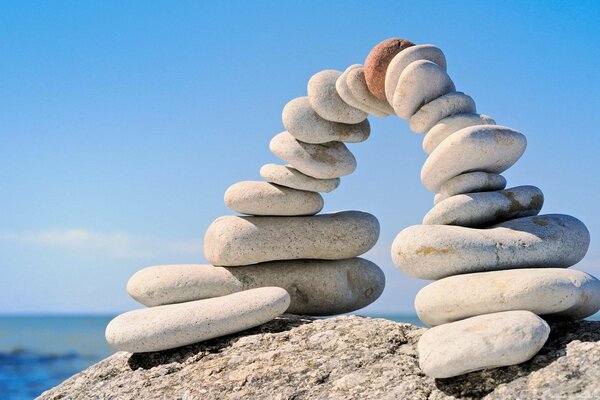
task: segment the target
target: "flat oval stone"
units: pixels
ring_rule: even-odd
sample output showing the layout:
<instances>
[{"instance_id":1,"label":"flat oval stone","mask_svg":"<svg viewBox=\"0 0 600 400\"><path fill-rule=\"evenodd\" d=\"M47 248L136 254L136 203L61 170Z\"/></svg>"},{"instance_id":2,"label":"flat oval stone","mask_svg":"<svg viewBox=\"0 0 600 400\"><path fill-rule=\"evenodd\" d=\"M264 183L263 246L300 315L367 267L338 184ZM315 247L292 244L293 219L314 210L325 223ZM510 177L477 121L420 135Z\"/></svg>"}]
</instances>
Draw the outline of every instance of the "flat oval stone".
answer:
<instances>
[{"instance_id":1,"label":"flat oval stone","mask_svg":"<svg viewBox=\"0 0 600 400\"><path fill-rule=\"evenodd\" d=\"M308 143L318 144L336 141L355 143L367 140L370 134L370 125L367 119L357 124L344 124L336 122L332 122L324 119L315 112L312 108L307 97L299 97L288 102L284 108L282 114L282 118L283 124L287 131L299 140Z\"/></svg>"},{"instance_id":2,"label":"flat oval stone","mask_svg":"<svg viewBox=\"0 0 600 400\"><path fill-rule=\"evenodd\" d=\"M535 186L519 186L505 190L476 193L460 194L450 197L436 204L424 217L423 224L430 225L454 225L470 227L479 227L517 218L537 215L541 210L544 200L543 192Z\"/></svg>"},{"instance_id":3,"label":"flat oval stone","mask_svg":"<svg viewBox=\"0 0 600 400\"><path fill-rule=\"evenodd\" d=\"M272 152L277 156L290 164L299 171L305 174L318 179L331 179L351 174L356 168L356 159L343 143L339 142L332 142L321 144L309 144L296 140L292 135L287 132L282 132L274 137L271 141L269 147Z\"/></svg>"},{"instance_id":4,"label":"flat oval stone","mask_svg":"<svg viewBox=\"0 0 600 400\"><path fill-rule=\"evenodd\" d=\"M550 331L548 324L542 319L529 311L509 311L497 313L482 315L451 323L434 327L426 331L421 337L418 344L419 364L426 375L435 378L447 378L478 370L518 364L529 360L541 349L548 338Z\"/></svg>"},{"instance_id":5,"label":"flat oval stone","mask_svg":"<svg viewBox=\"0 0 600 400\"><path fill-rule=\"evenodd\" d=\"M571 216L556 214L520 218L505 222L486 229L480 229L446 225L418 225L409 227L400 232L392 244L392 257L395 264L399 269L408 275L423 279L440 279L451 275L507 269L547 267L564 268L574 265L584 257L588 249L590 238L588 230L582 222Z\"/></svg>"},{"instance_id":6,"label":"flat oval stone","mask_svg":"<svg viewBox=\"0 0 600 400\"><path fill-rule=\"evenodd\" d=\"M480 125L463 128L446 139L429 155L421 170L421 181L427 189L437 192L446 181L465 172L478 171L493 173L500 173L511 167L523 154L527 145L527 141L524 135L508 127L492 125Z\"/></svg>"},{"instance_id":7,"label":"flat oval stone","mask_svg":"<svg viewBox=\"0 0 600 400\"><path fill-rule=\"evenodd\" d=\"M582 319L596 313L600 308L600 281L590 275L580 271L569 269L549 268L551 269L524 269L484 272L452 276L434 282L419 291L415 300L416 311L421 321L431 326L439 325L483 314L514 310L528 310L538 315L555 316L572 319Z\"/></svg>"},{"instance_id":8,"label":"flat oval stone","mask_svg":"<svg viewBox=\"0 0 600 400\"><path fill-rule=\"evenodd\" d=\"M478 125L496 125L495 121L489 116L481 114L472 114L462 113L460 114L452 115L445 118L436 123L427 133L423 141L423 149L427 154L431 154L440 143L450 135L466 127Z\"/></svg>"},{"instance_id":9,"label":"flat oval stone","mask_svg":"<svg viewBox=\"0 0 600 400\"><path fill-rule=\"evenodd\" d=\"M313 215L319 212L323 208L324 202L322 196L318 193L294 189L266 182L258 181L243 181L230 186L225 193L224 197L224 201L227 207L234 211L244 214L267 216L294 216Z\"/></svg>"},{"instance_id":10,"label":"flat oval stone","mask_svg":"<svg viewBox=\"0 0 600 400\"><path fill-rule=\"evenodd\" d=\"M204 249L205 257L210 264L221 266L238 266L278 260L313 259L334 260L356 257L370 250L376 244L379 234L379 223L373 215L357 211L346 211L335 213L318 215L310 217L246 217L230 216L220 217L211 224L206 233L204 241Z\"/></svg>"},{"instance_id":11,"label":"flat oval stone","mask_svg":"<svg viewBox=\"0 0 600 400\"><path fill-rule=\"evenodd\" d=\"M441 186L435 197L434 204L436 204L443 200L455 195L466 193L491 191L496 190L501 190L505 188L507 183L505 178L501 175L479 171L463 173L462 174L448 180Z\"/></svg>"},{"instance_id":12,"label":"flat oval stone","mask_svg":"<svg viewBox=\"0 0 600 400\"><path fill-rule=\"evenodd\" d=\"M385 284L385 275L378 266L367 260L359 258L329 261L319 260L306 260L276 261L241 267L215 267L208 265L165 265L146 268L134 274L128 283L128 292L134 299L147 306L153 306L191 301L220 296L254 288L271 286L284 288L290 295L291 302L287 312L304 315L332 315L354 311L373 303L382 294Z\"/></svg>"},{"instance_id":13,"label":"flat oval stone","mask_svg":"<svg viewBox=\"0 0 600 400\"><path fill-rule=\"evenodd\" d=\"M119 350L131 352L149 352L166 350L242 331L265 323L284 313L290 304L290 297L284 289L276 287L266 287L241 292L221 297L177 304L166 305L130 311L116 317L108 325L105 333L106 339L110 345Z\"/></svg>"},{"instance_id":14,"label":"flat oval stone","mask_svg":"<svg viewBox=\"0 0 600 400\"><path fill-rule=\"evenodd\" d=\"M296 189L314 192L330 192L334 190L339 186L340 180L339 178L327 179L318 179L304 174L292 167L288 166L273 164L265 164L260 170L260 174L263 178L279 185Z\"/></svg>"},{"instance_id":15,"label":"flat oval stone","mask_svg":"<svg viewBox=\"0 0 600 400\"><path fill-rule=\"evenodd\" d=\"M346 78L347 86L354 97L362 103L369 107L378 111L378 113L373 113L374 116L384 117L395 112L394 111L390 104L386 100L382 100L374 96L367 87L363 66L349 70Z\"/></svg>"},{"instance_id":16,"label":"flat oval stone","mask_svg":"<svg viewBox=\"0 0 600 400\"><path fill-rule=\"evenodd\" d=\"M326 120L340 123L351 124L356 124L362 122L367 118L368 114L345 103L339 95L336 88L336 82L341 74L341 71L331 70L324 70L314 75L309 79L308 86L308 96L310 104L316 113Z\"/></svg>"},{"instance_id":17,"label":"flat oval stone","mask_svg":"<svg viewBox=\"0 0 600 400\"><path fill-rule=\"evenodd\" d=\"M399 78L398 83L395 89L392 105L396 113L400 118L407 119L411 117L424 105L439 97L451 92L455 92L455 86L445 70L437 64L426 60L419 60L411 63L404 69Z\"/></svg>"},{"instance_id":18,"label":"flat oval stone","mask_svg":"<svg viewBox=\"0 0 600 400\"><path fill-rule=\"evenodd\" d=\"M366 82L371 93L377 98L381 100L385 100L385 81L386 73L389 63L397 54L415 44L403 38L390 38L381 42L371 49L364 62L365 70L365 74Z\"/></svg>"},{"instance_id":19,"label":"flat oval stone","mask_svg":"<svg viewBox=\"0 0 600 400\"><path fill-rule=\"evenodd\" d=\"M409 120L410 129L415 132L422 133L429 131L432 127L445 118L456 114L467 113L476 113L476 106L474 100L469 96L461 92L451 92L435 99L421 107Z\"/></svg>"},{"instance_id":20,"label":"flat oval stone","mask_svg":"<svg viewBox=\"0 0 600 400\"><path fill-rule=\"evenodd\" d=\"M393 104L393 96L400 76L404 69L412 62L420 60L427 60L435 63L445 70L447 66L445 57L442 51L435 46L428 44L411 46L396 54L389 64L385 76L385 92L386 98L389 104Z\"/></svg>"},{"instance_id":21,"label":"flat oval stone","mask_svg":"<svg viewBox=\"0 0 600 400\"><path fill-rule=\"evenodd\" d=\"M347 78L349 73L359 68L362 68L362 66L358 64L354 64L347 68L339 77L336 82L336 89L339 95L345 103L349 104L349 105L367 113L379 116L386 116L386 114L380 111L376 108L369 105L363 102L356 98L349 88ZM371 93L371 97L373 97Z\"/></svg>"}]
</instances>

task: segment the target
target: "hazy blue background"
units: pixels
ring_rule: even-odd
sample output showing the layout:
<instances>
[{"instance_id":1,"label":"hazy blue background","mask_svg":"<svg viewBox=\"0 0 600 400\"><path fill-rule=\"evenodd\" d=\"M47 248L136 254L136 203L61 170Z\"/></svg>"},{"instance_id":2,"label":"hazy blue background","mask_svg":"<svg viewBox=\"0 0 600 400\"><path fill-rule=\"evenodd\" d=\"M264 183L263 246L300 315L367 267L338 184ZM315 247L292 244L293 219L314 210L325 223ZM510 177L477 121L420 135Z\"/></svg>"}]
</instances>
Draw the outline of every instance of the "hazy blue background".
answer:
<instances>
[{"instance_id":1,"label":"hazy blue background","mask_svg":"<svg viewBox=\"0 0 600 400\"><path fill-rule=\"evenodd\" d=\"M458 88L474 97L480 111L528 135L529 148L519 163L505 174L510 185L535 184L546 193L545 213L569 213L585 221L592 234L592 246L579 268L600 275L600 215L596 208L600 197L597 118L600 111L600 2L421 2L310 1L294 2L180 2L2 1L0 9L0 313L113 313L136 307L125 292L126 281L138 268L163 263L203 262L202 243L204 231L214 218L230 213L221 202L224 190L235 181L258 178L261 164L278 160L267 150L270 138L282 130L280 111L288 100L306 94L306 81L318 70L362 63L371 46L388 37L401 36L418 43L431 43L442 47L448 59L448 70ZM379 217L382 230L378 245L368 256L384 269L388 282L384 296L364 312L377 313L411 313L414 294L426 283L402 275L392 264L388 251L394 237L402 228L419 223L432 204L432 195L420 185L419 172L426 155L421 150L421 136L410 132L404 120L371 118L372 135L368 142L349 146L358 159L358 171L343 180L339 189L326 197L325 211L360 208Z\"/></svg>"}]
</instances>

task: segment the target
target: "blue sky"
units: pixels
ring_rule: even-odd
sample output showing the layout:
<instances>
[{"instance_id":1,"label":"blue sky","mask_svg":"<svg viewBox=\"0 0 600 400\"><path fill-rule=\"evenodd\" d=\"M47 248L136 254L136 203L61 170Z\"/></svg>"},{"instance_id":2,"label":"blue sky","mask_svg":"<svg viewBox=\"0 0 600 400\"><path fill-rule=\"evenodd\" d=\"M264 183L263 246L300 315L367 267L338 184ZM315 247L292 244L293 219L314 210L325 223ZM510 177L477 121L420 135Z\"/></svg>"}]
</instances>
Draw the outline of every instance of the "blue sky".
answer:
<instances>
[{"instance_id":1,"label":"blue sky","mask_svg":"<svg viewBox=\"0 0 600 400\"><path fill-rule=\"evenodd\" d=\"M457 1L323 2L126 2L40 2L3 1L0 8L0 313L111 313L137 307L124 291L127 278L141 267L167 263L203 263L202 242L205 229L216 217L230 213L221 200L226 187L237 181L259 179L258 170L265 163L278 161L268 150L269 139L282 130L280 110L292 98L305 95L307 78L322 69L340 69L363 61L370 48L383 39L397 36L437 45L447 54L448 70L458 89L474 97L479 111L527 135L529 144L524 157L505 174L510 186L529 184L539 186L547 197L543 213L567 213L584 220L592 235L591 249L578 268L600 276L599 154L600 74L600 2L461 2ZM360 209L378 216L382 230L379 243L366 257L381 265L389 282L382 298L364 311L373 313L412 313L414 295L426 282L404 276L393 266L388 252L393 238L402 228L419 223L432 204L433 195L421 186L418 173L426 157L421 148L422 136L409 131L405 120L371 118L372 134L368 142L349 145L358 160L358 171L343 180L339 189L325 196L325 211Z\"/></svg>"}]
</instances>

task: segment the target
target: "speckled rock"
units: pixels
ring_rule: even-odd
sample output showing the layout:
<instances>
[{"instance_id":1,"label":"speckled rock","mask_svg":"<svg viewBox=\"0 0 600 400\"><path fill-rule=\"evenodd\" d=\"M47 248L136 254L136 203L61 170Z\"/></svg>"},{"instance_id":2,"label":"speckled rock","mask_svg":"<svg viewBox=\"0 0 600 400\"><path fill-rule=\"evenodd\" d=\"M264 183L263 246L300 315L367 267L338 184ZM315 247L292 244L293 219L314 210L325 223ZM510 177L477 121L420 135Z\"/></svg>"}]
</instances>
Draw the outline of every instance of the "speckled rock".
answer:
<instances>
[{"instance_id":1,"label":"speckled rock","mask_svg":"<svg viewBox=\"0 0 600 400\"><path fill-rule=\"evenodd\" d=\"M134 352L150 352L170 349L242 331L267 322L283 314L290 304L290 297L284 289L276 287L263 287L216 298L183 303L159 306L131 311L120 315L112 320L106 328L106 338L109 344L119 350Z\"/></svg>"},{"instance_id":2,"label":"speckled rock","mask_svg":"<svg viewBox=\"0 0 600 400\"><path fill-rule=\"evenodd\" d=\"M356 168L356 159L343 143L339 142L332 142L321 144L309 144L296 140L292 135L287 132L282 132L274 137L271 141L269 147L272 152L277 156L292 165L294 168L307 175L319 179L332 179L351 174Z\"/></svg>"},{"instance_id":3,"label":"speckled rock","mask_svg":"<svg viewBox=\"0 0 600 400\"><path fill-rule=\"evenodd\" d=\"M418 225L409 227L400 232L392 244L392 258L397 267L408 275L423 279L440 279L451 275L507 269L549 267L569 267L580 261L586 254L590 239L588 230L582 222L571 216L556 214L520 218L499 224L487 229L481 229L444 225Z\"/></svg>"},{"instance_id":4,"label":"speckled rock","mask_svg":"<svg viewBox=\"0 0 600 400\"><path fill-rule=\"evenodd\" d=\"M337 141L353 143L361 142L367 140L370 134L370 125L368 119L356 124L346 124L325 120L314 111L311 106L307 97L299 97L288 102L285 106L282 113L282 118L283 124L286 130L297 139L306 143L311 143L316 144Z\"/></svg>"},{"instance_id":5,"label":"speckled rock","mask_svg":"<svg viewBox=\"0 0 600 400\"><path fill-rule=\"evenodd\" d=\"M319 212L323 208L324 202L322 197L319 193L294 189L266 182L258 181L243 181L230 186L224 194L224 203L232 210L244 214L267 216L294 216L313 215Z\"/></svg>"},{"instance_id":6,"label":"speckled rock","mask_svg":"<svg viewBox=\"0 0 600 400\"><path fill-rule=\"evenodd\" d=\"M495 121L487 115L479 114L463 114L451 115L441 120L428 131L423 141L423 149L427 154L431 154L436 147L445 139L453 133L470 126L481 125L496 125Z\"/></svg>"},{"instance_id":7,"label":"speckled rock","mask_svg":"<svg viewBox=\"0 0 600 400\"><path fill-rule=\"evenodd\" d=\"M276 261L241 267L215 267L208 265L165 265L146 268L134 274L128 283L128 292L135 299L146 306L152 306L197 300L225 295L254 288L274 286L284 288L290 294L291 302L287 312L306 315L332 315L354 311L364 307L376 300L382 294L385 284L385 275L378 266L367 260L359 258L330 261L310 260Z\"/></svg>"},{"instance_id":8,"label":"speckled rock","mask_svg":"<svg viewBox=\"0 0 600 400\"><path fill-rule=\"evenodd\" d=\"M385 89L386 99L390 105L393 103L393 96L400 76L403 70L412 62L420 60L427 60L435 63L445 70L446 70L446 60L442 51L435 46L428 44L418 45L408 47L393 57L387 68L385 78Z\"/></svg>"},{"instance_id":9,"label":"speckled rock","mask_svg":"<svg viewBox=\"0 0 600 400\"><path fill-rule=\"evenodd\" d=\"M476 113L476 106L474 100L469 96L461 92L451 92L435 99L424 105L410 118L409 123L410 129L415 132L423 133L428 131L438 123L445 118L456 114L467 113Z\"/></svg>"},{"instance_id":10,"label":"speckled rock","mask_svg":"<svg viewBox=\"0 0 600 400\"><path fill-rule=\"evenodd\" d=\"M340 97L343 101L349 105L367 113L381 117L386 116L387 114L372 106L371 105L361 101L352 93L348 85L347 77L350 72L357 69L363 67L359 64L355 64L348 67L339 77L336 82L336 89Z\"/></svg>"},{"instance_id":11,"label":"speckled rock","mask_svg":"<svg viewBox=\"0 0 600 400\"><path fill-rule=\"evenodd\" d=\"M336 82L341 74L341 71L331 70L324 70L312 76L307 84L308 96L310 104L316 113L326 120L336 122L348 124L356 124L361 122L367 118L368 114L345 103L338 94L336 87Z\"/></svg>"},{"instance_id":12,"label":"speckled rock","mask_svg":"<svg viewBox=\"0 0 600 400\"><path fill-rule=\"evenodd\" d=\"M289 165L288 166L273 164L264 164L260 170L260 175L265 179L279 185L296 189L314 192L330 192L334 190L339 186L340 180L339 178L327 179L318 179L304 174Z\"/></svg>"},{"instance_id":13,"label":"speckled rock","mask_svg":"<svg viewBox=\"0 0 600 400\"><path fill-rule=\"evenodd\" d=\"M463 194L459 194L448 198L436 204L424 217L423 224L436 225L456 225L470 227L479 227L517 218L536 215L540 212L543 205L544 197L542 192L539 188L532 186L519 186L505 190Z\"/></svg>"},{"instance_id":14,"label":"speckled rock","mask_svg":"<svg viewBox=\"0 0 600 400\"><path fill-rule=\"evenodd\" d=\"M426 331L418 342L419 364L422 370L428 375L435 378L447 378L482 369L518 364L531 359L542 347L548 338L551 329L545 321L529 311L509 311L477 316L460 321L434 327Z\"/></svg>"},{"instance_id":15,"label":"speckled rock","mask_svg":"<svg viewBox=\"0 0 600 400\"><path fill-rule=\"evenodd\" d=\"M437 192L446 181L466 172L479 171L494 173L500 173L508 169L521 157L525 150L527 142L524 135L510 128L493 125L479 125L461 129L442 142L428 157L421 170L421 180L425 187L432 191Z\"/></svg>"},{"instance_id":16,"label":"speckled rock","mask_svg":"<svg viewBox=\"0 0 600 400\"><path fill-rule=\"evenodd\" d=\"M587 273L571 269L545 268L543 269L524 269L484 272L452 276L434 282L419 291L415 299L415 307L421 321L431 326L452 322L478 315L511 310L527 310L539 315L562 317L573 319L581 319L592 315L600 309L600 281Z\"/></svg>"},{"instance_id":17,"label":"speckled rock","mask_svg":"<svg viewBox=\"0 0 600 400\"><path fill-rule=\"evenodd\" d=\"M204 243L205 257L210 264L222 266L238 266L276 260L313 259L335 260L356 257L370 250L375 244L379 235L379 224L376 218L370 214L358 211L345 211L329 214L324 214L308 217L242 217L230 216L220 217L211 224L206 233Z\"/></svg>"},{"instance_id":18,"label":"speckled rock","mask_svg":"<svg viewBox=\"0 0 600 400\"><path fill-rule=\"evenodd\" d=\"M400 52L414 45L415 44L403 38L390 38L381 42L371 49L364 62L364 72L368 88L375 97L381 100L385 100L385 79L388 66L392 59Z\"/></svg>"},{"instance_id":19,"label":"speckled rock","mask_svg":"<svg viewBox=\"0 0 600 400\"><path fill-rule=\"evenodd\" d=\"M443 184L436 195L435 194L434 205L445 199L458 194L478 192L482 192L498 190L503 190L506 186L506 179L502 176L497 174L477 171L462 174L450 179Z\"/></svg>"},{"instance_id":20,"label":"speckled rock","mask_svg":"<svg viewBox=\"0 0 600 400\"><path fill-rule=\"evenodd\" d=\"M414 115L422 106L443 95L455 91L455 86L445 70L437 64L426 60L419 60L411 63L402 71L395 89L392 104L396 114L401 118L408 119Z\"/></svg>"},{"instance_id":21,"label":"speckled rock","mask_svg":"<svg viewBox=\"0 0 600 400\"><path fill-rule=\"evenodd\" d=\"M378 113L372 113L377 116L382 117L395 113L390 104L385 100L377 99L370 91L367 86L363 66L349 70L346 79L347 85L354 97L361 102L371 108L378 110Z\"/></svg>"}]
</instances>

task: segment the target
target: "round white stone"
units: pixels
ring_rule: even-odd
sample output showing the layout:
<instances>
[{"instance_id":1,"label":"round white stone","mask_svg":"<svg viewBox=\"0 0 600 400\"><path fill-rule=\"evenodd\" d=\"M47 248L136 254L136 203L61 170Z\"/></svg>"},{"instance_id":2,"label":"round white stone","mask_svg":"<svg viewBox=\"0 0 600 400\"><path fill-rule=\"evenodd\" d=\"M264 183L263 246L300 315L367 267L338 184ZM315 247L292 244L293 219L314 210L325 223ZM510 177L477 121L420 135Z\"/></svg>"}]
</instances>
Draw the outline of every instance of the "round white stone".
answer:
<instances>
[{"instance_id":1,"label":"round white stone","mask_svg":"<svg viewBox=\"0 0 600 400\"><path fill-rule=\"evenodd\" d=\"M372 114L380 117L384 117L395 112L394 111L390 104L383 100L376 98L370 91L366 83L364 72L364 68L361 66L348 71L346 79L347 85L350 91L355 98L368 107L377 111L377 113L373 112Z\"/></svg>"},{"instance_id":2,"label":"round white stone","mask_svg":"<svg viewBox=\"0 0 600 400\"><path fill-rule=\"evenodd\" d=\"M423 141L423 149L427 154L431 154L442 141L455 132L470 126L481 125L496 125L495 121L487 115L479 114L467 114L463 113L449 116L436 123L427 133Z\"/></svg>"},{"instance_id":3,"label":"round white stone","mask_svg":"<svg viewBox=\"0 0 600 400\"><path fill-rule=\"evenodd\" d=\"M547 323L539 317L528 311L509 311L497 313L482 315L451 323L434 327L426 331L421 337L418 344L419 364L425 374L434 378L447 378L478 370L518 364L529 360L542 348L548 337L550 329Z\"/></svg>"},{"instance_id":4,"label":"round white stone","mask_svg":"<svg viewBox=\"0 0 600 400\"><path fill-rule=\"evenodd\" d=\"M448 180L441 186L435 197L434 204L436 204L443 200L455 195L466 193L491 191L496 190L503 190L506 186L506 179L501 175L479 171L463 173L462 174Z\"/></svg>"},{"instance_id":5,"label":"round white stone","mask_svg":"<svg viewBox=\"0 0 600 400\"><path fill-rule=\"evenodd\" d=\"M351 174L356 168L356 159L344 144L340 142L332 142L321 144L309 144L296 140L292 135L287 132L282 132L274 137L271 141L269 146L271 151L277 156L290 164L299 171L305 174L318 179L331 179Z\"/></svg>"},{"instance_id":6,"label":"round white stone","mask_svg":"<svg viewBox=\"0 0 600 400\"><path fill-rule=\"evenodd\" d=\"M361 67L361 64L354 64L347 68L339 77L336 82L336 89L340 97L343 101L349 105L367 113L382 117L388 115L369 105L360 101L355 96L351 91L348 85L347 77L350 72Z\"/></svg>"},{"instance_id":7,"label":"round white stone","mask_svg":"<svg viewBox=\"0 0 600 400\"><path fill-rule=\"evenodd\" d=\"M313 215L319 212L323 208L324 202L322 196L318 193L294 189L266 182L258 181L243 181L230 186L225 193L224 198L224 202L230 209L239 213L245 214L265 216L294 216Z\"/></svg>"},{"instance_id":8,"label":"round white stone","mask_svg":"<svg viewBox=\"0 0 600 400\"><path fill-rule=\"evenodd\" d=\"M456 90L454 84L444 69L437 64L430 61L423 60L419 60L411 63L404 69L399 78L398 83L395 89L392 105L396 113L400 118L407 119L411 117L424 105L439 97Z\"/></svg>"},{"instance_id":9,"label":"round white stone","mask_svg":"<svg viewBox=\"0 0 600 400\"><path fill-rule=\"evenodd\" d=\"M479 171L494 173L500 173L511 167L524 153L527 142L524 135L510 128L493 125L481 125L463 128L446 139L430 154L421 170L421 181L427 189L437 192L444 183L450 179L466 172Z\"/></svg>"},{"instance_id":10,"label":"round white stone","mask_svg":"<svg viewBox=\"0 0 600 400\"><path fill-rule=\"evenodd\" d=\"M105 335L109 344L119 350L131 352L149 352L165 350L195 343L245 330L265 323L284 313L290 304L290 297L284 289L276 287L263 287L215 298L148 308L127 312L116 317L107 326Z\"/></svg>"},{"instance_id":11,"label":"round white stone","mask_svg":"<svg viewBox=\"0 0 600 400\"><path fill-rule=\"evenodd\" d=\"M260 170L260 174L263 178L276 184L300 190L315 192L330 192L334 190L339 186L340 180L339 178L327 179L318 179L304 174L292 167L288 166L273 164L265 164Z\"/></svg>"},{"instance_id":12,"label":"round white stone","mask_svg":"<svg viewBox=\"0 0 600 400\"><path fill-rule=\"evenodd\" d=\"M128 283L128 292L135 299L146 306L154 306L191 301L220 296L254 288L271 286L284 288L290 295L291 302L287 312L305 315L331 315L355 311L375 301L382 294L385 284L385 275L378 266L367 260L359 258L331 261L313 260L276 261L241 267L215 267L208 265L165 265L146 268L134 274Z\"/></svg>"},{"instance_id":13,"label":"round white stone","mask_svg":"<svg viewBox=\"0 0 600 400\"><path fill-rule=\"evenodd\" d=\"M547 269L524 269L484 272L447 277L432 283L420 290L415 299L415 307L420 320L431 326L439 325L483 314L514 310L527 310L539 315L557 316L572 319L581 319L592 315L600 309L600 282L592 276L580 271L569 269L551 268Z\"/></svg>"},{"instance_id":14,"label":"round white stone","mask_svg":"<svg viewBox=\"0 0 600 400\"><path fill-rule=\"evenodd\" d=\"M393 96L398 83L399 78L404 69L410 64L415 61L422 60L427 60L438 64L442 69L446 70L446 60L444 54L440 49L432 45L427 44L423 45L417 45L408 47L397 54L391 61L386 71L385 80L385 91L387 100L389 104L393 104Z\"/></svg>"},{"instance_id":15,"label":"round white stone","mask_svg":"<svg viewBox=\"0 0 600 400\"><path fill-rule=\"evenodd\" d=\"M474 100L469 96L461 92L451 92L435 99L421 107L409 120L410 129L415 132L424 133L428 131L440 121L449 116L464 113L476 113L476 106Z\"/></svg>"},{"instance_id":16,"label":"round white stone","mask_svg":"<svg viewBox=\"0 0 600 400\"><path fill-rule=\"evenodd\" d=\"M544 196L539 188L532 186L519 186L505 190L476 193L460 194L450 197L436 204L424 217L423 224L432 225L454 225L470 227L477 227L497 223L511 219L529 216L537 215L543 206Z\"/></svg>"},{"instance_id":17,"label":"round white stone","mask_svg":"<svg viewBox=\"0 0 600 400\"><path fill-rule=\"evenodd\" d=\"M370 125L368 119L356 124L346 124L325 120L314 111L311 106L307 97L299 97L288 102L283 109L282 116L283 125L288 132L300 141L316 144L337 141L353 143L360 142L367 140L370 134Z\"/></svg>"},{"instance_id":18,"label":"round white stone","mask_svg":"<svg viewBox=\"0 0 600 400\"><path fill-rule=\"evenodd\" d=\"M408 275L423 279L440 279L451 275L507 269L549 267L568 267L580 261L586 255L590 238L588 230L582 222L571 216L556 214L526 217L504 222L487 229L480 229L446 225L418 225L409 227L400 232L392 244L392 257L395 264L399 269Z\"/></svg>"},{"instance_id":19,"label":"round white stone","mask_svg":"<svg viewBox=\"0 0 600 400\"><path fill-rule=\"evenodd\" d=\"M345 103L339 95L336 89L336 82L341 74L341 71L331 70L324 70L312 76L308 83L307 91L310 104L316 113L326 120L336 122L348 124L356 124L361 122L367 118L368 114L360 110Z\"/></svg>"},{"instance_id":20,"label":"round white stone","mask_svg":"<svg viewBox=\"0 0 600 400\"><path fill-rule=\"evenodd\" d=\"M376 244L379 234L379 224L376 218L370 214L357 211L345 211L331 214L324 214L308 217L246 217L228 216L220 217L211 224L206 233L204 241L204 249L205 257L210 264L221 266L238 266L278 260L313 259L334 260L356 257L370 250Z\"/></svg>"}]
</instances>

